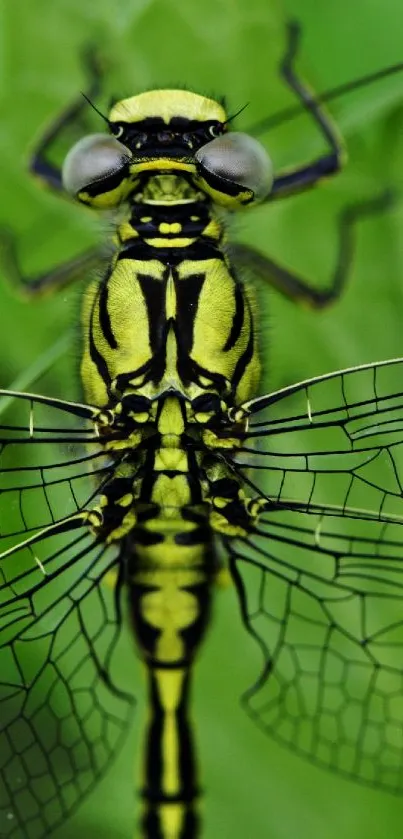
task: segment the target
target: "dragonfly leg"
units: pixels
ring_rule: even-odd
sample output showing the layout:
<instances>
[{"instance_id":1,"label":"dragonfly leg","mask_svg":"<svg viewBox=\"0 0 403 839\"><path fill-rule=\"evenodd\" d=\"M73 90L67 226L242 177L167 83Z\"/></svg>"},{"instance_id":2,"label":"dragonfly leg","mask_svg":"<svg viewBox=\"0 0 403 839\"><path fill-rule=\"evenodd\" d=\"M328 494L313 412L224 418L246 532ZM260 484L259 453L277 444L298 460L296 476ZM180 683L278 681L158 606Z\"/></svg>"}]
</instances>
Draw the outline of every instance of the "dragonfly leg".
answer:
<instances>
[{"instance_id":1,"label":"dragonfly leg","mask_svg":"<svg viewBox=\"0 0 403 839\"><path fill-rule=\"evenodd\" d=\"M343 143L337 128L306 85L298 77L294 69L294 63L297 55L301 31L300 25L293 21L288 24L288 42L286 52L281 65L281 74L289 86L296 94L306 110L311 114L330 148L328 153L309 163L288 170L275 176L271 192L266 201L301 192L313 186L319 181L340 171L344 161L345 153Z\"/></svg>"},{"instance_id":2,"label":"dragonfly leg","mask_svg":"<svg viewBox=\"0 0 403 839\"><path fill-rule=\"evenodd\" d=\"M12 231L4 228L0 230L0 261L3 271L3 275L13 290L25 298L42 297L60 290L100 266L107 256L112 252L106 250L105 245L94 247L60 264L45 272L31 278L25 277L21 269L16 246L17 238Z\"/></svg>"},{"instance_id":3,"label":"dragonfly leg","mask_svg":"<svg viewBox=\"0 0 403 839\"><path fill-rule=\"evenodd\" d=\"M90 47L85 52L83 58L85 68L89 81L86 91L75 100L55 118L39 140L31 155L29 166L31 173L40 179L45 186L59 193L65 191L62 182L61 168L49 159L54 145L61 140L66 129L76 126L82 130L83 126L83 118L89 106L86 98L91 99L97 96L101 90L102 74L102 67L99 57L94 49Z\"/></svg>"},{"instance_id":4,"label":"dragonfly leg","mask_svg":"<svg viewBox=\"0 0 403 839\"><path fill-rule=\"evenodd\" d=\"M5 278L12 286L14 291L19 291L22 296L30 298L44 296L67 286L98 266L106 256L110 257L111 249L96 246L32 278L25 277L20 267L15 236L13 232L3 227L0 231L0 258ZM32 154L30 161L30 171L42 181L45 186L60 193L64 190L62 182L61 168L53 163L50 158L54 145L63 138L64 131L74 125L82 129L88 103L85 97L91 98L97 96L101 88L102 70L100 59L94 49L90 48L85 51L83 59L89 81L85 95L81 95L55 119L42 136Z\"/></svg>"},{"instance_id":5,"label":"dragonfly leg","mask_svg":"<svg viewBox=\"0 0 403 839\"><path fill-rule=\"evenodd\" d=\"M385 191L382 195L346 207L340 214L338 221L338 245L335 265L329 286L324 289L317 289L309 282L295 273L285 268L258 251L244 244L234 244L231 248L231 255L236 267L249 271L263 281L269 284L285 296L310 308L323 308L337 300L342 293L347 281L353 259L354 249L354 229L357 222L368 216L387 210L393 203L393 194L389 191Z\"/></svg>"}]
</instances>

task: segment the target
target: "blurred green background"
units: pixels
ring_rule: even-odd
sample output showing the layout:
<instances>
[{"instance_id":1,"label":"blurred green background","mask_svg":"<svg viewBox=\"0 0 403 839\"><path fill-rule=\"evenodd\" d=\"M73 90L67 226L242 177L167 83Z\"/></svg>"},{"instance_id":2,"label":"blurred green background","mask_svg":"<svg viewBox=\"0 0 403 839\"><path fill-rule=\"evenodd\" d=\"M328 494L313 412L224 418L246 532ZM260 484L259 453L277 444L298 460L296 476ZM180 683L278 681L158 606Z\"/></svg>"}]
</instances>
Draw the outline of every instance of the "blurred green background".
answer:
<instances>
[{"instance_id":1,"label":"blurred green background","mask_svg":"<svg viewBox=\"0 0 403 839\"><path fill-rule=\"evenodd\" d=\"M285 21L295 15L305 29L299 68L314 88L319 91L402 60L403 5L397 0L329 0L320 4L312 0L204 0L96 0L21 0L0 6L1 151L0 222L18 231L22 266L31 274L66 258L97 239L97 227L91 214L38 189L25 173L28 150L47 122L85 86L79 51L88 43L98 44L109 63L108 92L125 96L152 86L184 85L196 91L225 96L232 112L249 103L236 124L239 131L295 100L278 77L277 66L284 47ZM327 312L309 314L269 291L261 328L264 342L267 386L273 387L333 369L403 354L401 321L403 310L403 206L399 201L403 185L403 74L334 102L330 108L348 144L349 163L342 175L310 194L255 211L237 219L235 234L241 241L252 242L321 286L329 279L337 247L335 220L342 205L381 193L387 185L396 187L397 200L394 210L359 225L352 277L343 299ZM401 835L403 802L320 771L272 743L251 724L238 706L238 696L255 678L259 657L242 629L233 592L217 592L215 622L199 664L195 692L195 708L203 783L206 793L204 839L340 839L392 839ZM53 299L27 305L12 297L4 282L0 286L1 387L7 386L78 319L79 286ZM56 839L128 839L133 833L134 756L138 750L142 703L124 751L96 790L68 824L55 833ZM323 153L323 142L314 125L304 116L263 138L278 170ZM51 382L53 395L74 394L74 384L56 367ZM78 356L73 344L65 366L75 374Z\"/></svg>"}]
</instances>

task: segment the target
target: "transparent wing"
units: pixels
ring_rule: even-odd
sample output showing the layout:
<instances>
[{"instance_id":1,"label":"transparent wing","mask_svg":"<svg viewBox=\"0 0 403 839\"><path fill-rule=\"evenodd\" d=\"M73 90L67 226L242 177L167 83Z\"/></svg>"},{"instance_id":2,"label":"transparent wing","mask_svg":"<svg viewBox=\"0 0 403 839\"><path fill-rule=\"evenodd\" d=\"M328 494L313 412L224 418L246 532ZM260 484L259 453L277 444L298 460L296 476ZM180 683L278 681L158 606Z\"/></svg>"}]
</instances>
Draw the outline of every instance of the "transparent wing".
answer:
<instances>
[{"instance_id":1,"label":"transparent wing","mask_svg":"<svg viewBox=\"0 0 403 839\"><path fill-rule=\"evenodd\" d=\"M237 586L245 625L259 642L263 652L263 667L258 679L242 698L246 710L263 731L320 765L395 793L402 793L403 785L403 560L401 525L366 521L367 536L357 537L353 519L348 520L351 532L346 534L346 519L322 516L319 537L312 514L292 513L292 523L284 521L288 513L275 513L247 540L238 540L229 546L232 574ZM334 528L340 523L340 533Z\"/></svg>"},{"instance_id":2,"label":"transparent wing","mask_svg":"<svg viewBox=\"0 0 403 839\"><path fill-rule=\"evenodd\" d=\"M367 509L375 516L402 516L403 470L403 361L399 359L352 369L310 380L249 403L247 409L250 414L249 426L235 459L235 469L246 481L251 477L250 468L254 470L251 480L256 491L278 504L296 503L307 510L315 510L315 504L344 508Z\"/></svg>"},{"instance_id":3,"label":"transparent wing","mask_svg":"<svg viewBox=\"0 0 403 839\"><path fill-rule=\"evenodd\" d=\"M267 733L320 765L396 793L403 791L403 501L402 497L403 465L403 363L399 361L360 368L317 379L250 403L250 427L230 467L244 479L246 491L256 490L269 501L264 514L248 538L227 541L233 577L237 585L244 624L261 646L264 664L256 682L242 699L252 719Z\"/></svg>"},{"instance_id":4,"label":"transparent wing","mask_svg":"<svg viewBox=\"0 0 403 839\"><path fill-rule=\"evenodd\" d=\"M71 517L86 507L110 472L110 463L101 449L91 421L91 408L16 394L18 419L13 426L4 422L0 427L0 822L0 836L33 839L44 837L69 815L107 767L123 739L134 700L118 688L114 675L114 653L120 632L119 577L120 560L116 550L97 544L88 529L79 522L71 525ZM34 534L36 542L23 543Z\"/></svg>"},{"instance_id":5,"label":"transparent wing","mask_svg":"<svg viewBox=\"0 0 403 839\"><path fill-rule=\"evenodd\" d=\"M110 465L101 447L92 421L94 410L87 406L23 394L0 391L0 540L0 554L7 546L6 537L10 537L10 545L15 544L18 536L50 525L60 518L65 518L82 508L107 474ZM13 422L7 422L7 412L3 415L2 406L12 398Z\"/></svg>"}]
</instances>

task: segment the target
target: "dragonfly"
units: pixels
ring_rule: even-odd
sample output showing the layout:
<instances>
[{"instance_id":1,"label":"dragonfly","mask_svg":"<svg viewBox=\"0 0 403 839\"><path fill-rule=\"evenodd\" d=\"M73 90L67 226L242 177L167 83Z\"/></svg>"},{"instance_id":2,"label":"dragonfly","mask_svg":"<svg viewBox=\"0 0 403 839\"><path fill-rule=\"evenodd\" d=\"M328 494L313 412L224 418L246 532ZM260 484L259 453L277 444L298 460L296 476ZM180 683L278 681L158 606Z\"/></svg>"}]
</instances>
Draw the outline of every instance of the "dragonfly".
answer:
<instances>
[{"instance_id":1,"label":"dragonfly","mask_svg":"<svg viewBox=\"0 0 403 839\"><path fill-rule=\"evenodd\" d=\"M291 24L282 72L329 142L330 151L314 162L277 175L262 145L249 134L234 131L223 104L186 90L152 90L115 103L105 120L110 133L86 135L71 149L61 170L51 162L50 149L65 127L82 115L84 101L75 102L48 130L33 158L32 169L48 186L98 210L118 211L113 247L92 250L24 285L27 295L59 290L103 260L103 275L88 282L82 306L82 403L2 389L0 396L7 405L0 428L0 832L6 839L41 839L65 821L97 783L124 741L137 699L120 683L115 664L123 627L128 624L145 672L148 710L142 759L140 835L149 839L194 839L201 835L200 780L189 704L194 665L210 624L215 591L223 575L235 586L242 623L261 652L261 666L241 701L252 720L264 731L320 765L394 793L401 791L403 683L400 652L403 636L401 610L403 557L402 445L403 423L402 358L331 373L259 397L260 361L253 290L237 273L243 264L290 297L320 307L336 299L346 280L351 233L356 221L384 205L384 198L346 209L340 222L340 253L331 287L321 292L246 246L228 244L223 214L305 190L339 169L344 150L334 127L294 70L300 28ZM2 235L9 274L22 283L13 238ZM100 77L96 71L87 99L95 96ZM374 76L398 71L398 65Z\"/></svg>"}]
</instances>

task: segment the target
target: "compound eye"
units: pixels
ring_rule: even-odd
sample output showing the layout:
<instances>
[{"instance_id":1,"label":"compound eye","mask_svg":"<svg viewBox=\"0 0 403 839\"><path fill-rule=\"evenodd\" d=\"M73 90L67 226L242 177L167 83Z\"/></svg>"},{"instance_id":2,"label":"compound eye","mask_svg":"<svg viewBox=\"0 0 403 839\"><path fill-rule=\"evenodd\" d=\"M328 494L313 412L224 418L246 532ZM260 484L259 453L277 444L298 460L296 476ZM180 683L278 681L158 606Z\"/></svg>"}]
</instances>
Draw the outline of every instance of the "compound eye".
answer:
<instances>
[{"instance_id":1,"label":"compound eye","mask_svg":"<svg viewBox=\"0 0 403 839\"><path fill-rule=\"evenodd\" d=\"M273 174L271 161L264 147L256 140L245 133L233 132L221 136L204 145L196 152L195 157L198 162L207 172L253 191L255 200L261 199L269 194L273 181Z\"/></svg>"},{"instance_id":2,"label":"compound eye","mask_svg":"<svg viewBox=\"0 0 403 839\"><path fill-rule=\"evenodd\" d=\"M115 138L104 134L93 134L83 138L74 145L67 155L62 168L62 178L64 187L69 194L75 196L81 191L93 184L104 180L115 174L124 167L131 158L131 152Z\"/></svg>"}]
</instances>

